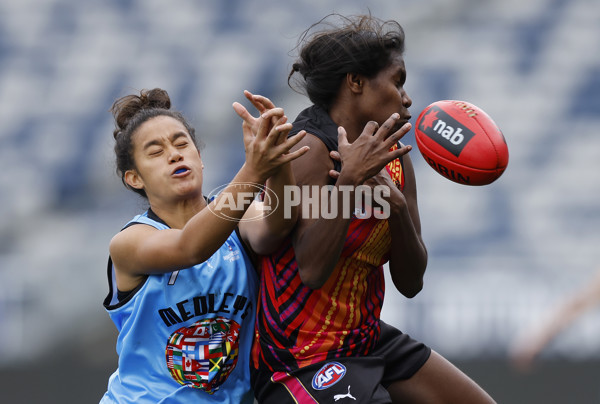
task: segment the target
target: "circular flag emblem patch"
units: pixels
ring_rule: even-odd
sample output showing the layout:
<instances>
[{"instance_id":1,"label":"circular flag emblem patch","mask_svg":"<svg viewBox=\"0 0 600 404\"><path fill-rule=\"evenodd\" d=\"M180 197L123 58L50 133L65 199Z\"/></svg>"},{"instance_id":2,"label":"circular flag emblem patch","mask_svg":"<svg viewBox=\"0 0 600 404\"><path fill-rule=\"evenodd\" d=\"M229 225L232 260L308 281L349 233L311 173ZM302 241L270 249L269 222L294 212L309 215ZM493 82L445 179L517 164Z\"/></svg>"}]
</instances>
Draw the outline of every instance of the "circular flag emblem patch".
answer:
<instances>
[{"instance_id":1,"label":"circular flag emblem patch","mask_svg":"<svg viewBox=\"0 0 600 404\"><path fill-rule=\"evenodd\" d=\"M183 327L174 332L169 338L166 348L166 360L169 371L173 378L180 384L203 390L210 394L214 393L227 378L236 366L238 358L240 325L235 321L221 317L197 321L189 327Z\"/></svg>"}]
</instances>

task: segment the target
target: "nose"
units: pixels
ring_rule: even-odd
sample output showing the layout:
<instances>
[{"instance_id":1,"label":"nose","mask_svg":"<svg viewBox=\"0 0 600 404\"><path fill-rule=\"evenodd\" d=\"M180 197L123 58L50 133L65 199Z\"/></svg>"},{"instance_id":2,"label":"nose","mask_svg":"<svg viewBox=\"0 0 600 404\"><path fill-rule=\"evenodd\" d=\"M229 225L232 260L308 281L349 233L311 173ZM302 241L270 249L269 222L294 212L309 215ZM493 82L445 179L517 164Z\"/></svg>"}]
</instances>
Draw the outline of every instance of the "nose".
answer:
<instances>
[{"instance_id":1,"label":"nose","mask_svg":"<svg viewBox=\"0 0 600 404\"><path fill-rule=\"evenodd\" d=\"M173 148L169 156L169 162L171 163L175 163L181 161L183 158L183 156L177 149Z\"/></svg>"}]
</instances>

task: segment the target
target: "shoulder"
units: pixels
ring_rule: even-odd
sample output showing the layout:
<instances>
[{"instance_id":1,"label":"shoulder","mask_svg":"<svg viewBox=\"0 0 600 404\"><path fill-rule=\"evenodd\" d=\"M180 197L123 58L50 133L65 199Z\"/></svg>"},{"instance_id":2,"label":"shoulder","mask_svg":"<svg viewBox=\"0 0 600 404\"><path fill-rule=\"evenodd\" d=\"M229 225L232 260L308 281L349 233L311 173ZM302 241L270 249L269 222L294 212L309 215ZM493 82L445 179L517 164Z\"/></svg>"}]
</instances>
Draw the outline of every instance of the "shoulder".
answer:
<instances>
[{"instance_id":1,"label":"shoulder","mask_svg":"<svg viewBox=\"0 0 600 404\"><path fill-rule=\"evenodd\" d=\"M112 238L109 244L109 252L114 261L118 262L125 258L129 258L131 254L144 238L153 233L160 230L149 224L135 223L131 223Z\"/></svg>"},{"instance_id":2,"label":"shoulder","mask_svg":"<svg viewBox=\"0 0 600 404\"><path fill-rule=\"evenodd\" d=\"M112 256L113 249L117 250L126 249L134 244L138 243L140 239L153 232L160 230L166 229L169 227L150 209L147 211L132 218L112 239L109 245L110 251Z\"/></svg>"},{"instance_id":3,"label":"shoulder","mask_svg":"<svg viewBox=\"0 0 600 404\"><path fill-rule=\"evenodd\" d=\"M113 236L111 241L111 245L114 243L122 243L150 233L151 232L159 231L160 229L150 223L132 221L127 224L123 229Z\"/></svg>"},{"instance_id":4,"label":"shoulder","mask_svg":"<svg viewBox=\"0 0 600 404\"><path fill-rule=\"evenodd\" d=\"M326 147L329 151L338 149L337 140L338 136L337 129L338 125L331 119L326 110L314 105L304 110L298 115L293 123L293 128L289 135L292 136L303 130L320 140Z\"/></svg>"},{"instance_id":5,"label":"shoulder","mask_svg":"<svg viewBox=\"0 0 600 404\"><path fill-rule=\"evenodd\" d=\"M291 162L293 172L298 184L324 185L329 183L329 171L334 169L334 163L329 154L329 149L320 138L309 132L295 147L309 146L310 150L304 155Z\"/></svg>"},{"instance_id":6,"label":"shoulder","mask_svg":"<svg viewBox=\"0 0 600 404\"><path fill-rule=\"evenodd\" d=\"M135 272L135 266L131 263L136 262L137 250L143 239L152 233L159 231L158 229L146 224L132 224L127 227L115 235L111 240L109 246L109 253L115 273L117 288L122 291L127 291L132 290L140 284L145 279L145 275Z\"/></svg>"}]
</instances>

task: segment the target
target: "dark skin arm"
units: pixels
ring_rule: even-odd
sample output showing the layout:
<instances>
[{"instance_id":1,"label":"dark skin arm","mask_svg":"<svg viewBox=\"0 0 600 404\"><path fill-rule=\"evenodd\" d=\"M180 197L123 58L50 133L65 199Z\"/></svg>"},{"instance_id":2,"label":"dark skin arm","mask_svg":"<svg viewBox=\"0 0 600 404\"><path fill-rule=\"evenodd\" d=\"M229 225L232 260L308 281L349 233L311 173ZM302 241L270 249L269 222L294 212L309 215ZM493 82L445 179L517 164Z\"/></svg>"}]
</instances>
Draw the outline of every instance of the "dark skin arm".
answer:
<instances>
[{"instance_id":1,"label":"dark skin arm","mask_svg":"<svg viewBox=\"0 0 600 404\"><path fill-rule=\"evenodd\" d=\"M391 237L391 243L389 267L392 279L397 290L405 296L411 298L421 291L423 286L423 279L427 264L428 257L426 248L421 235L421 228L417 200L416 184L414 170L410 157L406 155L402 157L404 165L405 186L403 192L398 189L385 168L365 183L369 186L384 185L390 189L390 196L386 199L390 204L390 216L388 221Z\"/></svg>"},{"instance_id":2,"label":"dark skin arm","mask_svg":"<svg viewBox=\"0 0 600 404\"><path fill-rule=\"evenodd\" d=\"M339 215L332 219L319 218L315 219L308 217L308 212L300 206L298 222L292 236L292 241L299 267L299 272L302 282L307 286L314 289L321 287L327 280L339 258L350 221ZM320 187L329 184L328 171L333 169L333 164L328 157L328 151L326 147L319 139L312 135L307 135L301 143L310 147L310 154L312 158L307 162L291 163L299 187L316 185ZM335 185L340 185L339 181Z\"/></svg>"},{"instance_id":3,"label":"dark skin arm","mask_svg":"<svg viewBox=\"0 0 600 404\"><path fill-rule=\"evenodd\" d=\"M423 280L428 258L427 251L421 235L421 227L417 201L416 184L414 170L410 157L406 155L402 157L404 165L405 186L403 192L396 187L386 168L382 169L379 173L365 182L369 187L384 186L391 191L385 199L390 204L390 215L388 221L391 237L391 243L389 267L392 279L397 290L405 296L411 298L421 291L423 286ZM330 155L332 159L340 161L339 153L332 151ZM338 177L339 173L333 170L329 174L334 178Z\"/></svg>"},{"instance_id":4,"label":"dark skin arm","mask_svg":"<svg viewBox=\"0 0 600 404\"><path fill-rule=\"evenodd\" d=\"M343 165L335 184L337 191L337 215L330 219L325 219L318 214L318 218L308 218L308 212L303 212L303 206L300 207L298 223L293 234L293 244L299 269L299 273L303 283L313 289L320 288L329 278L340 257L350 222L350 215L343 215L343 199L355 200L353 189L380 171L387 163L408 153L412 147L406 146L393 151L389 150L400 138L410 130L410 125L406 125L396 132L391 131L398 119L397 114L393 114L381 127L375 122L368 122L362 133L351 145L348 141L345 130L339 129L338 147ZM291 163L298 185L314 185L323 186L329 184L329 171L333 169L333 163L325 146L315 136L307 135L297 146L309 145L311 150L305 157ZM341 191L341 186L348 186L349 191ZM355 208L350 203L350 212ZM331 195L327 203L331 203Z\"/></svg>"}]
</instances>

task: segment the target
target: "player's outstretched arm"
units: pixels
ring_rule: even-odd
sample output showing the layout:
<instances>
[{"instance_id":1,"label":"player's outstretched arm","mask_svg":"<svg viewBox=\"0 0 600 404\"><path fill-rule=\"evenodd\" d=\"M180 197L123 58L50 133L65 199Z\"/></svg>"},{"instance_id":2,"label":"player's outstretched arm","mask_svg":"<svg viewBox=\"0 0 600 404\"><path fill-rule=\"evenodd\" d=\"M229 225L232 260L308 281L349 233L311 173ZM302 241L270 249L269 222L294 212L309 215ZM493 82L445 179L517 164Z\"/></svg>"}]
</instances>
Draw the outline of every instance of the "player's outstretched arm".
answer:
<instances>
[{"instance_id":1,"label":"player's outstretched arm","mask_svg":"<svg viewBox=\"0 0 600 404\"><path fill-rule=\"evenodd\" d=\"M281 133L289 130L289 123L286 127L282 109L272 109L265 112L259 121L259 129L255 137L250 131L244 131L244 142L246 154L246 161L230 183L208 206L197 213L179 229L175 228L160 231L149 226L132 226L118 233L112 240L110 246L111 257L128 284L136 285L144 274L162 273L192 266L208 259L226 240L242 218L252 201L244 196L255 192L255 184L262 184L282 166L305 153L305 148L291 153L290 149L300 141L301 137L287 139L277 144ZM228 201L242 201L233 205ZM276 119L276 125L271 124Z\"/></svg>"},{"instance_id":2,"label":"player's outstretched arm","mask_svg":"<svg viewBox=\"0 0 600 404\"><path fill-rule=\"evenodd\" d=\"M296 223L298 206L285 206L285 187L297 185L289 162L282 164L265 182L263 201L254 201L248 209L239 225L240 233L242 237L250 246L253 251L259 254L267 254L272 252L290 232ZM295 136L293 140L286 139L292 127L283 113L283 109L277 109L268 98L245 91L245 95L262 115L256 119L240 104L235 102L234 108L243 121L242 127L248 137L261 136L268 130L270 124L275 125L280 124L277 128L278 134L272 147L280 147L288 143L301 141L305 134L304 130ZM294 151L295 158L299 157L309 150L309 146L303 146ZM267 111L275 111L270 121L267 117ZM289 149L282 157L290 157ZM274 117L279 117L281 121L276 121Z\"/></svg>"}]
</instances>

